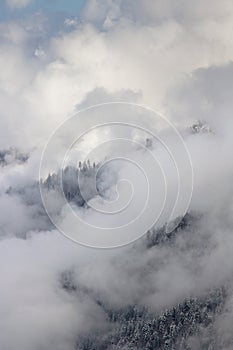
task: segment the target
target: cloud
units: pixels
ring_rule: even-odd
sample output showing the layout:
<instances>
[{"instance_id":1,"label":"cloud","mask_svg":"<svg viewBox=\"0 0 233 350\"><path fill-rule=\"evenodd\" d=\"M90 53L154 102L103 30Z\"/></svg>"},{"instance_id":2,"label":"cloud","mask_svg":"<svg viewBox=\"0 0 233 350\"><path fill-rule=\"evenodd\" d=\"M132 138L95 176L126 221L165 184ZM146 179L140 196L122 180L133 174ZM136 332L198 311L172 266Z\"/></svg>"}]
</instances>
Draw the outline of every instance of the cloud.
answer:
<instances>
[{"instance_id":1,"label":"cloud","mask_svg":"<svg viewBox=\"0 0 233 350\"><path fill-rule=\"evenodd\" d=\"M78 334L82 332L90 331L92 327L96 328L97 318L97 314L99 327L104 326L104 317L102 311L89 298L81 295L78 298L74 295L69 295L59 287L59 275L64 269L69 268L70 264L77 256L77 247L65 239L59 234L55 233L51 235L45 233L34 237L32 240L6 240L1 243L1 260L7 262L7 274L4 273L6 278L0 282L1 285L2 297L0 304L1 313L6 315L6 318L0 320L1 326L4 331L0 337L1 346L5 349L9 348L13 350L19 347L27 349L35 348L53 349L55 345L59 349L73 349L77 340ZM8 337L14 328L15 337ZM31 331L27 332L30 327Z\"/></svg>"},{"instance_id":2,"label":"cloud","mask_svg":"<svg viewBox=\"0 0 233 350\"><path fill-rule=\"evenodd\" d=\"M219 336L229 342L229 325L232 319L232 220L233 196L232 177L233 173L232 158L232 59L233 49L231 32L233 12L231 0L197 2L191 4L187 2L167 0L163 1L142 0L110 1L103 2L90 0L86 2L80 22L66 21L70 28L68 32L62 27L55 33L46 31L46 16L6 21L0 25L0 63L2 68L0 79L0 110L1 116L0 151L14 147L31 155L26 164L11 162L1 170L0 205L0 244L1 288L0 313L5 316L0 319L1 334L0 339L1 348L9 350L24 349L61 349L74 350L80 335L108 327L103 304L116 309L134 303L149 307L151 311L157 313L178 303L190 295L198 296L215 287L226 285L228 294L227 311L216 317L216 325ZM76 245L66 239L55 230L45 214L40 200L37 183L41 152L53 131L74 111L98 103L121 100L141 103L160 110L176 124L184 137L191 155L194 172L194 191L190 209L202 213L201 219L178 233L175 239L147 249L145 239L135 245L112 251L96 251ZM191 134L188 126L200 119L210 125L211 133ZM75 288L73 292L65 290L60 278L67 270ZM91 141L82 142L81 153L96 140L104 138L104 134L96 132ZM157 145L153 151L169 168L164 152ZM29 1L7 1L11 9L28 5ZM129 167L120 167L122 175L134 176L134 170ZM60 210L58 196L50 196L55 210ZM92 211L85 209L85 214L90 215L92 220L102 220L99 216L94 216ZM141 152L136 151L133 156L144 159ZM168 171L172 188L173 173ZM123 136L130 136L126 130L121 130ZM53 152L56 158L59 147ZM138 186L139 193L145 187Z\"/></svg>"},{"instance_id":3,"label":"cloud","mask_svg":"<svg viewBox=\"0 0 233 350\"><path fill-rule=\"evenodd\" d=\"M6 0L7 5L11 8L14 9L23 8L29 5L33 0Z\"/></svg>"},{"instance_id":4,"label":"cloud","mask_svg":"<svg viewBox=\"0 0 233 350\"><path fill-rule=\"evenodd\" d=\"M206 68L212 65L228 63L232 56L231 38L227 35L231 21L231 12L228 8L227 2L220 10L215 2L209 7L210 11L203 17L200 10L201 4L196 4L194 14L187 4L183 9L180 3L173 5L168 2L165 10L160 3L154 5L151 1L139 11L137 16L133 11L132 20L127 20L128 13L127 6L135 10L143 5L139 2L135 6L132 2L127 5L122 4L119 8L120 14L115 21L115 25L107 29L96 27L95 21L87 19L92 24L80 24L68 33L64 31L49 38L43 30L46 26L46 19L42 20L36 25L38 18L16 22L12 21L5 26L4 35L1 45L3 51L2 62L4 68L1 79L1 89L6 93L2 97L2 109L10 109L3 121L11 115L14 123L22 123L27 120L26 124L19 136L25 138L25 130L32 134L36 143L49 136L56 125L67 117L74 109L76 105L86 98L87 94L99 88L104 88L111 93L123 90L141 91L143 97L142 102L166 112L165 106L169 104L164 97L173 86L182 83L184 77L200 67ZM112 6L119 6L112 2L100 7L104 13ZM168 15L168 19L154 9L155 6ZM187 29L190 15L192 18L192 30ZM44 54L43 59L34 52L38 52L38 46ZM186 21L182 20L176 16L176 12L181 12ZM137 22L138 15L146 17L144 22ZM221 15L220 19L217 23L214 19L219 10ZM155 18L154 22L148 22L148 15ZM8 102L14 98L14 107ZM28 136L25 141L30 142ZM122 17L126 22L121 22ZM8 140L12 138L8 134Z\"/></svg>"}]
</instances>

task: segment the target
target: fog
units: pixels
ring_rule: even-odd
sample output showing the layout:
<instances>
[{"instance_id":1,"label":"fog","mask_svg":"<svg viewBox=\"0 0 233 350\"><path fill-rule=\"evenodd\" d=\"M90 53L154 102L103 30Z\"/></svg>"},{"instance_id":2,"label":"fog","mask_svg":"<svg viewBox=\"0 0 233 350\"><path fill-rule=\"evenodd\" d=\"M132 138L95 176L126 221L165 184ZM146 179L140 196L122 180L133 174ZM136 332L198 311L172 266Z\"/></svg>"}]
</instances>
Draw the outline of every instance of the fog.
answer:
<instances>
[{"instance_id":1,"label":"fog","mask_svg":"<svg viewBox=\"0 0 233 350\"><path fill-rule=\"evenodd\" d=\"M199 298L217 288L226 288L226 298L223 310L214 316L213 323L217 349L232 350L233 288L233 234L233 203L232 120L233 96L232 34L233 7L231 0L196 2L192 4L168 0L86 1L80 13L72 17L59 14L59 32L54 29L58 25L46 11L28 13L26 9L33 1L9 1L5 3L11 16L2 20L0 24L1 71L0 76L0 101L1 105L0 156L1 177L0 190L0 330L0 349L5 350L77 350L82 339L96 333L107 334L110 326L106 309L120 310L130 305L138 305L157 315L191 297ZM80 206L68 202L61 192L43 187L40 194L40 180L67 167L89 159L103 166L101 191L90 199L84 181L82 196L88 198L88 205ZM168 232L176 228L173 240L149 246L147 231L165 225ZM191 213L192 222L183 228L178 227L185 212ZM196 133L191 126L199 121L207 127ZM90 133L79 139L81 132L92 126L96 126ZM123 125L107 125L98 129L97 124L112 123L115 119ZM144 131L122 124L127 122L144 127ZM176 131L182 136L185 146L181 147ZM115 237L113 228L125 226ZM169 146L176 163L172 159L164 144ZM116 216L100 210L119 211ZM149 198L147 203L147 185L149 180ZM72 146L72 153L64 153ZM177 195L179 200L173 213ZM17 17L15 11L24 11ZM153 138L147 131L155 133Z\"/></svg>"}]
</instances>

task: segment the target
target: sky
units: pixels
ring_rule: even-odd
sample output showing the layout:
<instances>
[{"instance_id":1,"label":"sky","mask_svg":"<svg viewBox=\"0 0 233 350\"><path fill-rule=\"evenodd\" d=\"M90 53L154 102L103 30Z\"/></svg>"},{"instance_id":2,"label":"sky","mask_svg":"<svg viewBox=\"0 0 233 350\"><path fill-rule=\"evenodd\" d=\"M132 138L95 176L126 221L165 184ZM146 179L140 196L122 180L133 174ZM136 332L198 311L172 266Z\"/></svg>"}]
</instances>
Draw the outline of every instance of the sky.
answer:
<instances>
[{"instance_id":1,"label":"sky","mask_svg":"<svg viewBox=\"0 0 233 350\"><path fill-rule=\"evenodd\" d=\"M74 0L69 1L61 0L38 0L36 1L23 1L19 2L15 1L2 1L0 5L0 19L4 21L4 20L8 20L12 18L21 18L25 16L33 13L37 11L55 15L58 14L65 16L70 15L75 16L79 16L80 11L84 5L85 1L81 0L76 1Z\"/></svg>"},{"instance_id":2,"label":"sky","mask_svg":"<svg viewBox=\"0 0 233 350\"><path fill-rule=\"evenodd\" d=\"M90 0L84 1L7 0L0 3L0 164L1 168L0 197L0 344L1 350L76 350L75 345L85 332L93 332L108 326L106 316L97 299L114 308L121 308L133 302L146 307L155 312L166 309L190 296L199 296L213 288L226 285L228 292L226 309L216 321L216 331L223 344L217 349L228 350L232 343L232 332L226 327L218 328L217 324L232 324L233 315L232 254L233 165L232 161L233 55L232 25L233 21L233 0L198 0L191 2L180 0ZM72 145L73 140L88 128L100 122L115 120L128 121L150 130L166 144L170 145L180 173L182 199L180 213L189 203L188 210L199 214L201 218L195 231L189 228L182 233L172 245L146 249L144 240L118 249L97 250L76 244L62 235L57 227L53 226L44 209L38 186L43 154L45 159L44 176L53 171L58 171L71 146L75 145L76 162L88 156L99 161L106 157L122 155L139 164L147 173L151 192L156 194L150 198L149 214L158 213L163 199L164 174L167 182L168 198L167 211L162 218L163 222L168 220L178 187L177 167L157 139L153 140L151 148L144 145L148 134L120 126L95 130ZM64 204L64 199L57 191L45 193L51 216L68 230L73 231L73 212L96 226L118 224L118 218L107 219L90 208L72 208ZM107 169L105 181L109 196L116 194L116 172L121 179L136 179L135 193L137 202L132 201L128 214L121 217L123 223L140 211L145 199L145 179L129 163ZM77 287L76 293L69 293L61 287L61 276L69 270ZM200 120L205 126L200 133L193 133L190 127ZM106 148L100 146L117 138L129 140L128 147L122 140ZM127 204L128 187L118 188L123 202ZM191 173L189 159L193 170L193 187L191 203L189 199ZM81 237L86 237L85 228L79 231ZM99 104L104 104L100 109L91 107ZM185 146L177 135L182 135ZM135 230L141 230L140 222ZM124 109L119 102L127 104Z\"/></svg>"}]
</instances>

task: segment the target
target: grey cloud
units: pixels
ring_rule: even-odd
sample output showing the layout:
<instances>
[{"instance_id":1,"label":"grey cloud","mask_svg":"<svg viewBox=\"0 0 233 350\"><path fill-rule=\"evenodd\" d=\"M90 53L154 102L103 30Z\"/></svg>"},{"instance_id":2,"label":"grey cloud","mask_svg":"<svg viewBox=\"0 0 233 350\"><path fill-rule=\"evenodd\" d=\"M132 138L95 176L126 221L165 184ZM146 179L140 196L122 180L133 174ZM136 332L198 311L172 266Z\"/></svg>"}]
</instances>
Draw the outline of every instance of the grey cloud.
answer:
<instances>
[{"instance_id":1,"label":"grey cloud","mask_svg":"<svg viewBox=\"0 0 233 350\"><path fill-rule=\"evenodd\" d=\"M1 270L0 329L0 346L2 350L53 350L78 350L90 335L109 339L109 329L119 326L119 319L135 306L132 318L142 309L149 310L152 319L144 315L145 327L154 319L173 309L182 310L186 299L193 298L194 305L205 298L202 307L210 325L192 335L190 339L191 349L201 349L203 339L212 339L213 350L232 349L232 226L232 129L232 35L232 2L226 0L189 3L181 1L128 1L88 1L82 16L84 23L80 23L66 31L63 27L59 33L46 29L46 16L33 16L18 22L12 21L1 24L0 46L2 67L0 81L1 123L0 148L4 150L17 147L30 156L26 163L14 152L2 155L0 195L0 262ZM54 229L43 208L38 187L38 172L42 149L54 129L75 110L110 100L136 102L160 108L178 127L185 139L192 158L195 178L193 198L189 211L196 213L169 236L163 229L149 231L148 236L130 246L114 250L100 251L82 247L66 239ZM190 133L189 126L201 119L210 126L211 133ZM52 192L51 199L55 211L61 211L58 194ZM45 47L46 57L42 59L33 54L39 46ZM157 146L152 150L162 158L163 154ZM115 344L115 349L127 347L127 344ZM112 322L109 314L117 318L117 323ZM126 167L125 171L131 176L133 172ZM115 177L108 176L108 181L116 181Z\"/></svg>"}]
</instances>

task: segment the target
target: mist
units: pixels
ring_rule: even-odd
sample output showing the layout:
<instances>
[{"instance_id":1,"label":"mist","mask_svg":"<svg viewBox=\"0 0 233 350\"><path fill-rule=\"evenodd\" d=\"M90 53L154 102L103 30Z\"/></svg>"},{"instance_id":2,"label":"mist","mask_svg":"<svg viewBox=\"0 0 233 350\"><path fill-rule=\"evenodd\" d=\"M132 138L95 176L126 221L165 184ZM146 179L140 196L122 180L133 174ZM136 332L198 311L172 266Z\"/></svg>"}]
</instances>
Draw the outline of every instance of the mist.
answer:
<instances>
[{"instance_id":1,"label":"mist","mask_svg":"<svg viewBox=\"0 0 233 350\"><path fill-rule=\"evenodd\" d=\"M0 22L0 100L1 104L0 157L0 270L0 350L99 350L152 349L231 350L233 342L232 330L233 272L233 206L232 117L233 99L232 30L233 10L231 0L198 2L191 4L168 0L84 1L81 9L56 8L52 11L38 1L13 1L4 2L5 15ZM170 321L172 312L178 315L176 321ZM186 312L187 304L195 311Z\"/></svg>"}]
</instances>

